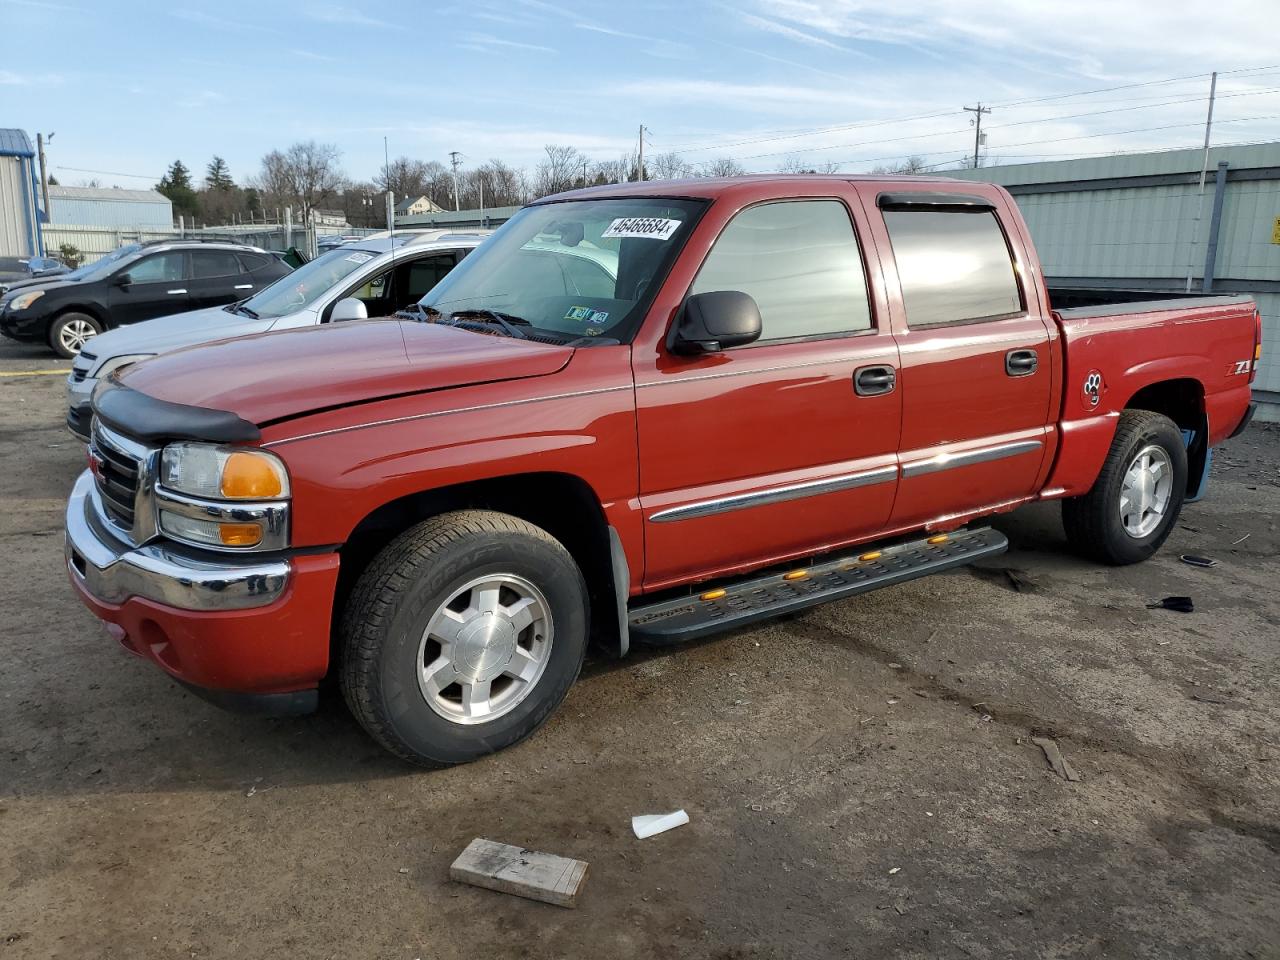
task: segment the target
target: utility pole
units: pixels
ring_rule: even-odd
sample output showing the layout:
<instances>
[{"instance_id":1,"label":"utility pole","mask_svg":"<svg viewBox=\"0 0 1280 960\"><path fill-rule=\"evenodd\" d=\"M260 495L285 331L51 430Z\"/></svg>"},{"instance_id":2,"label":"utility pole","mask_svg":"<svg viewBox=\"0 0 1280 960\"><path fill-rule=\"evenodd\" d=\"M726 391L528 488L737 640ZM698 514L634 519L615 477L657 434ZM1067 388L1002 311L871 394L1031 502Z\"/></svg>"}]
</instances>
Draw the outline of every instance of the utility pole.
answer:
<instances>
[{"instance_id":1,"label":"utility pole","mask_svg":"<svg viewBox=\"0 0 1280 960\"><path fill-rule=\"evenodd\" d=\"M991 114L991 108L982 106L981 102L978 102L977 106L972 108L968 107L962 108L967 112L971 112L975 114L975 142L972 168L977 169L979 165L979 152L982 140L981 137L981 121L983 114Z\"/></svg>"},{"instance_id":2,"label":"utility pole","mask_svg":"<svg viewBox=\"0 0 1280 960\"><path fill-rule=\"evenodd\" d=\"M40 171L41 186L43 206L46 217L50 217L50 212L46 166L46 160L44 148L45 143L44 134L37 133L38 159ZM50 133L47 141L51 143L55 134Z\"/></svg>"},{"instance_id":3,"label":"utility pole","mask_svg":"<svg viewBox=\"0 0 1280 960\"><path fill-rule=\"evenodd\" d=\"M639 128L638 159L638 167L637 180L642 181L646 180L644 166L644 137L646 129L642 123Z\"/></svg>"},{"instance_id":4,"label":"utility pole","mask_svg":"<svg viewBox=\"0 0 1280 960\"><path fill-rule=\"evenodd\" d=\"M583 163L583 187L588 186L588 161L584 160Z\"/></svg>"},{"instance_id":5,"label":"utility pole","mask_svg":"<svg viewBox=\"0 0 1280 960\"><path fill-rule=\"evenodd\" d=\"M451 151L449 155L451 159L453 188L455 204L455 212L460 211L457 172L462 156L458 151Z\"/></svg>"},{"instance_id":6,"label":"utility pole","mask_svg":"<svg viewBox=\"0 0 1280 960\"><path fill-rule=\"evenodd\" d=\"M1191 249L1189 254L1188 269L1185 285L1185 292L1190 293L1192 289L1195 247L1200 230L1203 208L1208 165L1209 165L1211 131L1216 91L1217 71L1211 73L1211 80L1206 121L1201 174L1199 181L1199 195L1196 219L1191 241Z\"/></svg>"}]
</instances>

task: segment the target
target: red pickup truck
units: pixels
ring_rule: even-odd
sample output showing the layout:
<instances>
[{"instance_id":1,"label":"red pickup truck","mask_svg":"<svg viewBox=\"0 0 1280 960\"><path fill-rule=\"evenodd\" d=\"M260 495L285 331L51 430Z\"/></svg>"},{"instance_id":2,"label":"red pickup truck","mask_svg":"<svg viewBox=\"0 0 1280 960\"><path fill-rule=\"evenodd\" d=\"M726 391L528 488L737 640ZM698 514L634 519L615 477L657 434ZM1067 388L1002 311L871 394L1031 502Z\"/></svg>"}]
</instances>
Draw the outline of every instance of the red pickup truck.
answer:
<instances>
[{"instance_id":1,"label":"red pickup truck","mask_svg":"<svg viewBox=\"0 0 1280 960\"><path fill-rule=\"evenodd\" d=\"M321 682L335 676L355 717L397 756L429 766L463 762L517 742L544 722L577 677L589 637L619 656L634 642L671 643L964 564L1007 548L1003 535L972 522L1034 500L1061 499L1070 543L1103 563L1145 560L1167 537L1185 500L1201 495L1213 446L1246 425L1261 329L1253 302L1232 297L1119 302L1076 290L1054 306L1019 210L1001 187L940 179L797 176L628 184L557 195L526 207L424 298L417 318L336 324L203 346L139 363L104 381L95 393L90 468L76 484L66 514L68 574L81 598L124 645L216 703L277 714L313 709Z\"/></svg>"}]
</instances>

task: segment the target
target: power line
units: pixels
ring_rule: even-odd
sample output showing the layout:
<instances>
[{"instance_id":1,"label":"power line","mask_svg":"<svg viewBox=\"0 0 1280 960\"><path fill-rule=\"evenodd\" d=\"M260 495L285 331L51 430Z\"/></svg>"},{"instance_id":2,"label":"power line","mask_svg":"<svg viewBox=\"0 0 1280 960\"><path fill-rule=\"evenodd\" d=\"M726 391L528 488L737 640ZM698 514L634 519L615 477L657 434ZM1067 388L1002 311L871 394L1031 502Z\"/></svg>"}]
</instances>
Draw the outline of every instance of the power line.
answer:
<instances>
[{"instance_id":1,"label":"power line","mask_svg":"<svg viewBox=\"0 0 1280 960\"><path fill-rule=\"evenodd\" d=\"M164 176L145 175L90 169L69 167L65 166L58 166L57 169L65 171L96 174L157 181L162 180Z\"/></svg>"}]
</instances>

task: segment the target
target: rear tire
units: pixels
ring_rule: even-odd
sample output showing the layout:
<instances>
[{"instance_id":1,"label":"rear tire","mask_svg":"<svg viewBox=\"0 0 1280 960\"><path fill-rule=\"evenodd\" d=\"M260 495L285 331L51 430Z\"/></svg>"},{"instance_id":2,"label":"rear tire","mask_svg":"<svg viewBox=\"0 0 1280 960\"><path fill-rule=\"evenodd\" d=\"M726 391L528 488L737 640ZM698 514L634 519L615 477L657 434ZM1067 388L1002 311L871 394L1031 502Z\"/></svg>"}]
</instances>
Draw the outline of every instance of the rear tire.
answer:
<instances>
[{"instance_id":1,"label":"rear tire","mask_svg":"<svg viewBox=\"0 0 1280 960\"><path fill-rule=\"evenodd\" d=\"M56 318L49 330L49 345L56 354L65 359L74 359L89 339L103 332L103 326L98 320L89 314L78 312L67 312Z\"/></svg>"},{"instance_id":2,"label":"rear tire","mask_svg":"<svg viewBox=\"0 0 1280 960\"><path fill-rule=\"evenodd\" d=\"M1180 430L1168 417L1151 411L1127 410L1122 413L1110 451L1091 490L1083 496L1064 500L1062 506L1064 528L1070 545L1081 554L1110 565L1128 565L1149 559L1167 539L1181 511L1187 488L1187 455Z\"/></svg>"},{"instance_id":3,"label":"rear tire","mask_svg":"<svg viewBox=\"0 0 1280 960\"><path fill-rule=\"evenodd\" d=\"M563 699L580 671L586 648L589 618L586 584L569 551L545 531L513 516L489 511L463 511L440 515L409 529L385 548L360 577L349 599L340 627L342 692L351 711L368 733L388 751L411 763L433 768L463 763L517 743L539 727Z\"/></svg>"}]
</instances>

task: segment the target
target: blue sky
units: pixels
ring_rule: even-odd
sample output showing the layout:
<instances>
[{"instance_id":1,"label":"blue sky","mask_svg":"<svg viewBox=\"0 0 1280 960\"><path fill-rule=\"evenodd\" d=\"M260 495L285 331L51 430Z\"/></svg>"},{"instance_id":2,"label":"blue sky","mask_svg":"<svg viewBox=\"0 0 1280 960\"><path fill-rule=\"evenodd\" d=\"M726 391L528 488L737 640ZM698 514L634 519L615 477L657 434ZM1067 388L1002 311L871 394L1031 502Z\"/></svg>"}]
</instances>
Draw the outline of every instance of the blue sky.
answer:
<instances>
[{"instance_id":1,"label":"blue sky","mask_svg":"<svg viewBox=\"0 0 1280 960\"><path fill-rule=\"evenodd\" d=\"M593 159L611 159L634 147L638 124L649 127L647 151L679 150L692 164L729 155L750 170L774 169L790 156L855 172L914 153L944 169L973 148L965 106L980 100L996 106L985 122L989 156L1003 162L1199 144L1210 70L1222 70L1214 143L1280 139L1280 53L1272 43L1275 0L1220 0L1214 3L1082 0L1067 5L1031 0L865 2L861 0L667 0L599 3L582 0L489 0L380 3L224 0L217 4L106 0L0 0L0 125L58 133L49 150L51 171L67 184L97 178L105 185L147 186L176 156L199 172L215 152L225 157L238 181L257 172L263 153L309 138L337 144L348 175L367 180L381 166L384 135L394 155L440 160L457 149L473 164L494 157L532 168L545 143L571 144ZM1139 88L1126 85L1170 78L1188 78Z\"/></svg>"}]
</instances>

